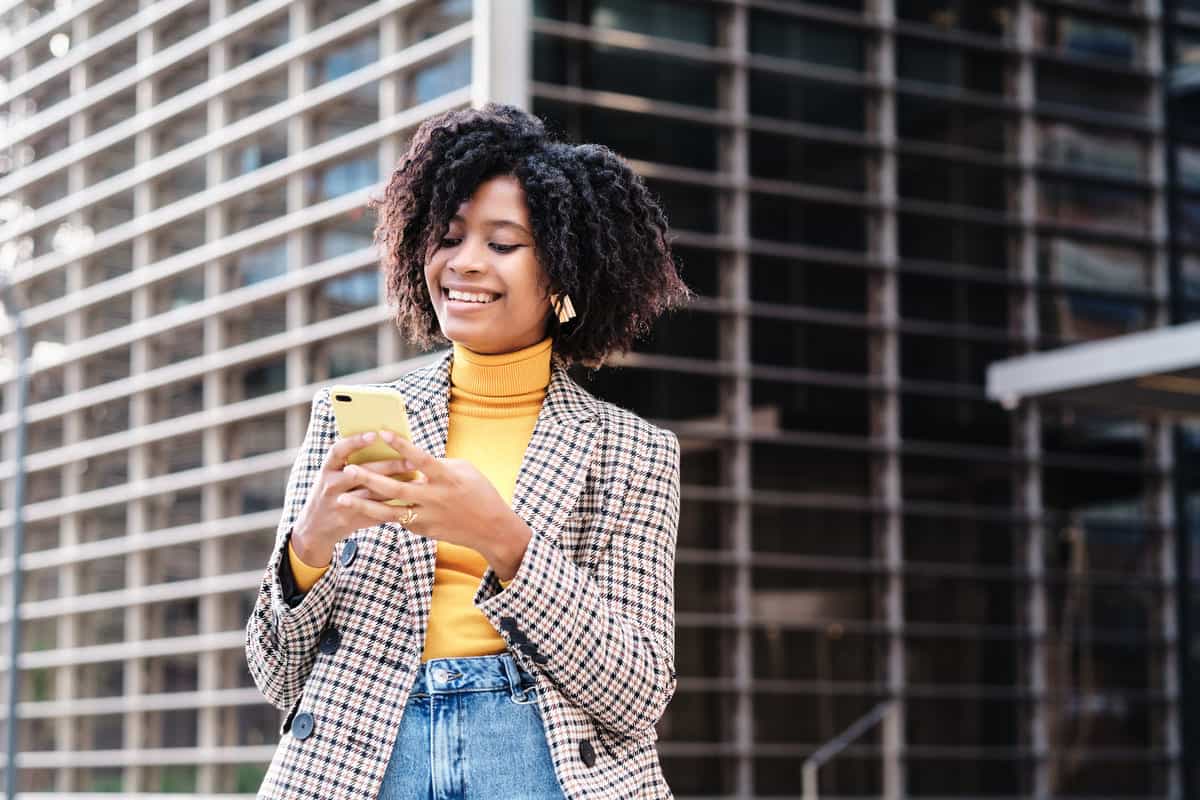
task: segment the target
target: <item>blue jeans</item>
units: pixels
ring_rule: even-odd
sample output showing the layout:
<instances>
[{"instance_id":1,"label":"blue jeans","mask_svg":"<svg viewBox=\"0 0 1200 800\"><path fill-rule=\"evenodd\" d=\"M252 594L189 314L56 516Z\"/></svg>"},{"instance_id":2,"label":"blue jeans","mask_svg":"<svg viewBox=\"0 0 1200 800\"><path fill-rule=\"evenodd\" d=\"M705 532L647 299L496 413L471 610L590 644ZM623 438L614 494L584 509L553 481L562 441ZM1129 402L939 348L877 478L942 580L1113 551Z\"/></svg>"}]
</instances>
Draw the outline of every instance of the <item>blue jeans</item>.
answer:
<instances>
[{"instance_id":1,"label":"blue jeans","mask_svg":"<svg viewBox=\"0 0 1200 800\"><path fill-rule=\"evenodd\" d=\"M408 697L397 738L382 783L378 800L565 800L556 776L539 711L535 681L507 652L495 655L433 659L419 666L414 684Z\"/></svg>"}]
</instances>

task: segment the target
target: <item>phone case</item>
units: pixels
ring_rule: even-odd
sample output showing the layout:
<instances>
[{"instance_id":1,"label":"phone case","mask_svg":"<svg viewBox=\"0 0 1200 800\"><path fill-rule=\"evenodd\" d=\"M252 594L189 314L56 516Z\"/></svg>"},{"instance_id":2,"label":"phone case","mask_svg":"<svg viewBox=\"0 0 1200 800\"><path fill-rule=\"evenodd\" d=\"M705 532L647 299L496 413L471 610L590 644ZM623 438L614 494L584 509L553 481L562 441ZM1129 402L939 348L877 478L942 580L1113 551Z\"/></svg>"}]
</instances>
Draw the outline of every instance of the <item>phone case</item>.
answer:
<instances>
[{"instance_id":1,"label":"phone case","mask_svg":"<svg viewBox=\"0 0 1200 800\"><path fill-rule=\"evenodd\" d=\"M389 430L411 441L412 437L407 418L406 408L402 394L397 390L383 387L352 385L338 385L330 387L330 397L339 436L343 438L370 431ZM353 452L347 461L352 464L389 460L399 457L399 453L377 437L365 447ZM416 470L390 475L397 480L413 480L419 475ZM408 505L394 498L383 502L395 506Z\"/></svg>"}]
</instances>

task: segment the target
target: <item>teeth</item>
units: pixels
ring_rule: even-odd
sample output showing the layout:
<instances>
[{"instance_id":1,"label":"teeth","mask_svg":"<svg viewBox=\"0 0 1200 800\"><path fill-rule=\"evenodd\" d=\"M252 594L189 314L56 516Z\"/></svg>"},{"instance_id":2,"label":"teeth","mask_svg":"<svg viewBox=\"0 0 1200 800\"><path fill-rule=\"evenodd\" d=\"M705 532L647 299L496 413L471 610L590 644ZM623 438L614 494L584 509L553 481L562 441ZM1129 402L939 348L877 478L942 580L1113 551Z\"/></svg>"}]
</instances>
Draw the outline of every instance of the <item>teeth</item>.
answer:
<instances>
[{"instance_id":1,"label":"teeth","mask_svg":"<svg viewBox=\"0 0 1200 800\"><path fill-rule=\"evenodd\" d=\"M448 295L450 299L471 302L488 303L494 299L490 294L480 293L470 293L452 289L448 289Z\"/></svg>"}]
</instances>

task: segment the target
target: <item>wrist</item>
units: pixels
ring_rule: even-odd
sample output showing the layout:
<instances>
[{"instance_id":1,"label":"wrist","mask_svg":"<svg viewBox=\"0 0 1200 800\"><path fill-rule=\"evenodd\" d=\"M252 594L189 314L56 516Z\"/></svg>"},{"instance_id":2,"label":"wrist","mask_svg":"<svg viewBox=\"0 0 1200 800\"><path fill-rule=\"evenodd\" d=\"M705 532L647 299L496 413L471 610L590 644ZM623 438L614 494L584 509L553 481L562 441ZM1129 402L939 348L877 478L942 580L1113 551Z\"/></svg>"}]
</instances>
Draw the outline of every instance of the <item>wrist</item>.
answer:
<instances>
[{"instance_id":1,"label":"wrist","mask_svg":"<svg viewBox=\"0 0 1200 800\"><path fill-rule=\"evenodd\" d=\"M314 537L302 528L296 526L291 533L291 545L296 555L305 565L315 568L323 568L331 564L333 555L333 550L332 546L313 541Z\"/></svg>"},{"instance_id":2,"label":"wrist","mask_svg":"<svg viewBox=\"0 0 1200 800\"><path fill-rule=\"evenodd\" d=\"M486 558L499 579L507 582L513 579L520 566L532 534L531 528L510 508L508 517L504 522L493 529L496 533Z\"/></svg>"}]
</instances>

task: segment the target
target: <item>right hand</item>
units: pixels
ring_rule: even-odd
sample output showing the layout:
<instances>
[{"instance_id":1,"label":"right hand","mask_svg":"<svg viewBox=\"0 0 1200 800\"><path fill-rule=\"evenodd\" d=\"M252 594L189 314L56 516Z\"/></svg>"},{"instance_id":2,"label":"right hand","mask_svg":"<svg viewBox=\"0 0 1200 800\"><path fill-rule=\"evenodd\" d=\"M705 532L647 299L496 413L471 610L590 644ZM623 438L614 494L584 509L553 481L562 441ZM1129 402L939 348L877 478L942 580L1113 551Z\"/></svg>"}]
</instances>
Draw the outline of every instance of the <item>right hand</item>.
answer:
<instances>
[{"instance_id":1,"label":"right hand","mask_svg":"<svg viewBox=\"0 0 1200 800\"><path fill-rule=\"evenodd\" d=\"M322 567L331 564L334 545L358 529L377 525L379 520L336 502L343 493L379 500L369 489L362 486L362 479L345 474L343 470L352 454L368 445L379 432L367 432L338 439L328 452L304 506L298 516L291 533L292 546L300 560L313 567Z\"/></svg>"}]
</instances>

